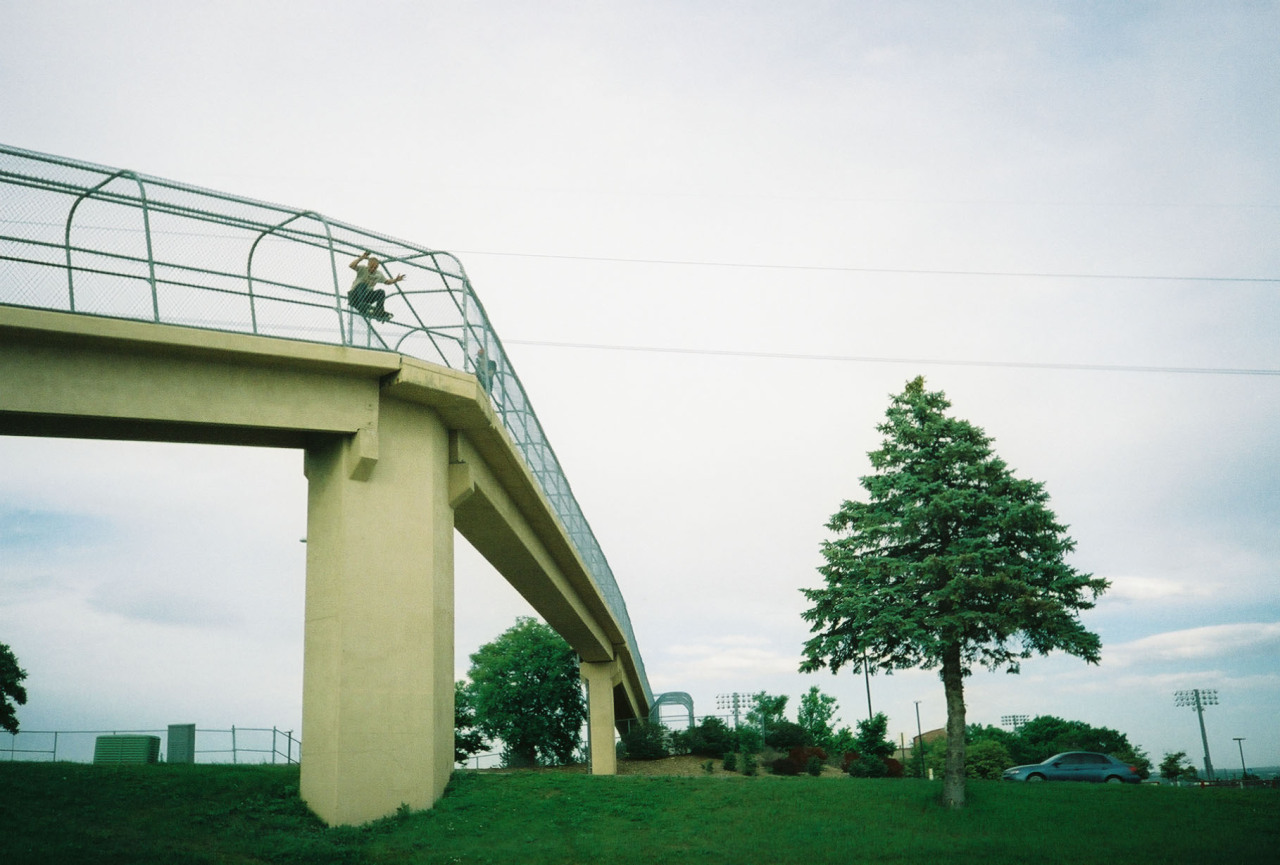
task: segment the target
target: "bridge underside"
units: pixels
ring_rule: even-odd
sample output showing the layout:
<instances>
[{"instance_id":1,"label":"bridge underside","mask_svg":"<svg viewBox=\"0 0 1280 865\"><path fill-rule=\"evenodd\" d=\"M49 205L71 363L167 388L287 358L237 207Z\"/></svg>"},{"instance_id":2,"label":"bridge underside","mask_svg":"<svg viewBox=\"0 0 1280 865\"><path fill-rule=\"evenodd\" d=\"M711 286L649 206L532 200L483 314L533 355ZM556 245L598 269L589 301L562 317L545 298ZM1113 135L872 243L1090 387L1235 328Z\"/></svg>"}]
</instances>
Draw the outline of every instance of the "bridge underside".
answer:
<instances>
[{"instance_id":1,"label":"bridge underside","mask_svg":"<svg viewBox=\"0 0 1280 865\"><path fill-rule=\"evenodd\" d=\"M401 804L428 808L443 791L453 766L453 533L456 527L580 655L590 697L593 772L614 772L613 728L618 721L648 716L642 680L622 632L531 474L518 455L473 376L396 354L13 307L0 307L0 433L303 448L308 485L308 545L304 665L302 794L327 824L361 823L394 812Z\"/></svg>"}]
</instances>

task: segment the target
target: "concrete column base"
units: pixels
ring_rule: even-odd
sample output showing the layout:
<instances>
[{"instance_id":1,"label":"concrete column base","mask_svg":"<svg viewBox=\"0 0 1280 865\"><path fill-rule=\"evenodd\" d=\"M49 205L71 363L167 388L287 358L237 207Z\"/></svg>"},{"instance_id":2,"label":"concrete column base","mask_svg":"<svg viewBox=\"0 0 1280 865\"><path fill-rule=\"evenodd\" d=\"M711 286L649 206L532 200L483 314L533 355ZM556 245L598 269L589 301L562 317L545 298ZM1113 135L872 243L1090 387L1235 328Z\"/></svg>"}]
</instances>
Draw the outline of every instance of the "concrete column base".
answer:
<instances>
[{"instance_id":1,"label":"concrete column base","mask_svg":"<svg viewBox=\"0 0 1280 865\"><path fill-rule=\"evenodd\" d=\"M616 720L615 716L614 689L622 680L622 667L615 661L604 662L580 662L581 675L588 685L588 723L589 727L591 775L617 775L617 761L615 741Z\"/></svg>"},{"instance_id":2,"label":"concrete column base","mask_svg":"<svg viewBox=\"0 0 1280 865\"><path fill-rule=\"evenodd\" d=\"M448 499L448 433L435 415L420 406L383 399L376 436L329 437L307 449L306 468L309 481L307 570L302 733L301 794L311 809L329 825L358 824L394 813L402 803L414 809L428 809L443 792L453 768L453 521Z\"/></svg>"}]
</instances>

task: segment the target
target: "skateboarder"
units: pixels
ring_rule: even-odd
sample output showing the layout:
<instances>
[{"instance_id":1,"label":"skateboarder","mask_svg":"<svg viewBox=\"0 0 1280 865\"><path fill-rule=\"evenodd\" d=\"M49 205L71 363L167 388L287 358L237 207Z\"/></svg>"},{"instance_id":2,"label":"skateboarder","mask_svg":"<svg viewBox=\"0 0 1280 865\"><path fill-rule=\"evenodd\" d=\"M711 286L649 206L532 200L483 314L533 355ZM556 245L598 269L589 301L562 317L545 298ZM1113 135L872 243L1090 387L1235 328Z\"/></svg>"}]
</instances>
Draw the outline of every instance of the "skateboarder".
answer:
<instances>
[{"instance_id":1,"label":"skateboarder","mask_svg":"<svg viewBox=\"0 0 1280 865\"><path fill-rule=\"evenodd\" d=\"M391 320L392 315L383 309L387 293L383 290L376 287L380 284L395 285L405 278L403 273L391 279L381 273L379 260L366 250L348 266L358 273L348 293L348 300L351 306L363 315L383 321Z\"/></svg>"}]
</instances>

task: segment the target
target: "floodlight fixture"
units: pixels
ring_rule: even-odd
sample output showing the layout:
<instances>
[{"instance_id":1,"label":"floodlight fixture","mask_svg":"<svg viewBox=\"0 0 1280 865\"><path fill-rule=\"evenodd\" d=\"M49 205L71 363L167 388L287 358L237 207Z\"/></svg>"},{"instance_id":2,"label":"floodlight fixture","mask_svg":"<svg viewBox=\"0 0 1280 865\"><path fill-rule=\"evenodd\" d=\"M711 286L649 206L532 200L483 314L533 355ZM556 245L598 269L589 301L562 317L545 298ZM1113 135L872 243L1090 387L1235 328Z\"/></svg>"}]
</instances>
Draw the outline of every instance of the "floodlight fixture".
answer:
<instances>
[{"instance_id":1,"label":"floodlight fixture","mask_svg":"<svg viewBox=\"0 0 1280 865\"><path fill-rule=\"evenodd\" d=\"M1014 714L1010 715L1003 715L1001 718L1001 726L1011 727L1016 729L1026 724L1030 719L1029 715L1021 714Z\"/></svg>"},{"instance_id":2,"label":"floodlight fixture","mask_svg":"<svg viewBox=\"0 0 1280 865\"><path fill-rule=\"evenodd\" d=\"M728 694L721 694L717 696L717 707L719 710L732 712L735 728L739 726L739 712L749 704L750 695L736 692Z\"/></svg>"}]
</instances>

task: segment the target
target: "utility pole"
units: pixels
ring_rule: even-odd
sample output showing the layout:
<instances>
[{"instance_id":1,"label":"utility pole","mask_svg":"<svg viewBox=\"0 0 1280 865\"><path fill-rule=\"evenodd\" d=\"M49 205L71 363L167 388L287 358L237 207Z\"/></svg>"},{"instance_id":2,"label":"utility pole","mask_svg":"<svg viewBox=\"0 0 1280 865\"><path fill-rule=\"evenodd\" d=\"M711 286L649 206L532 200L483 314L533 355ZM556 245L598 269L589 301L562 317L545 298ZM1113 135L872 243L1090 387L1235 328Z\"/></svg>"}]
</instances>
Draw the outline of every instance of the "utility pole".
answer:
<instances>
[{"instance_id":1,"label":"utility pole","mask_svg":"<svg viewBox=\"0 0 1280 865\"><path fill-rule=\"evenodd\" d=\"M862 663L866 685L867 702L868 712L868 721L870 722L873 716L872 707L868 664L865 652L862 655Z\"/></svg>"},{"instance_id":2,"label":"utility pole","mask_svg":"<svg viewBox=\"0 0 1280 865\"><path fill-rule=\"evenodd\" d=\"M1216 689L1192 689L1175 692L1175 706L1192 706L1198 715L1204 753L1205 772L1209 781L1215 780L1203 716L1204 706L1215 705L1219 702Z\"/></svg>"},{"instance_id":3,"label":"utility pole","mask_svg":"<svg viewBox=\"0 0 1280 865\"><path fill-rule=\"evenodd\" d=\"M919 766L921 779L925 779L924 750L924 743L920 719L919 707L921 700L914 701L917 720L918 735L917 740L917 748L919 752Z\"/></svg>"}]
</instances>

